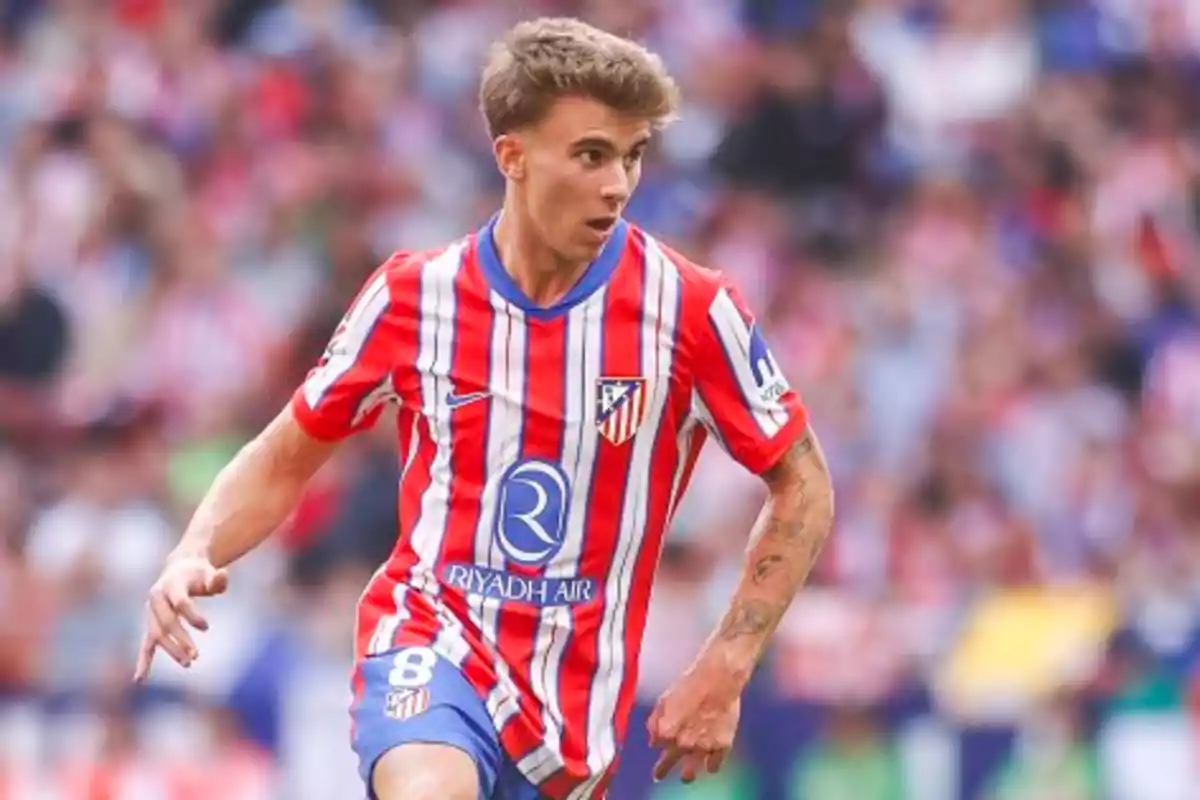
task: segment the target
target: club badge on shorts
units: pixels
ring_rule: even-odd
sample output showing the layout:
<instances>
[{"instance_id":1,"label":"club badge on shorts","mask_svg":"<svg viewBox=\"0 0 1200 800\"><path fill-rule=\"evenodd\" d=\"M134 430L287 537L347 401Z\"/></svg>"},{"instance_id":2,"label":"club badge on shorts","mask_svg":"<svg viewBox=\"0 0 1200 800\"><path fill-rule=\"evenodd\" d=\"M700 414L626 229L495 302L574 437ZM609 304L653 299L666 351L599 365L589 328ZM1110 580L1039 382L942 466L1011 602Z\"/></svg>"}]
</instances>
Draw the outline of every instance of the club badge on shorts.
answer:
<instances>
[{"instance_id":1,"label":"club badge on shorts","mask_svg":"<svg viewBox=\"0 0 1200 800\"><path fill-rule=\"evenodd\" d=\"M386 698L385 713L390 717L397 720L405 720L421 714L428 709L430 701L430 694L427 688L426 687L410 688L396 689L389 692Z\"/></svg>"},{"instance_id":2,"label":"club badge on shorts","mask_svg":"<svg viewBox=\"0 0 1200 800\"><path fill-rule=\"evenodd\" d=\"M644 378L599 378L596 383L597 392L596 401L596 419L599 432L614 445L620 445L629 440L636 432L644 418L647 402L646 382Z\"/></svg>"}]
</instances>

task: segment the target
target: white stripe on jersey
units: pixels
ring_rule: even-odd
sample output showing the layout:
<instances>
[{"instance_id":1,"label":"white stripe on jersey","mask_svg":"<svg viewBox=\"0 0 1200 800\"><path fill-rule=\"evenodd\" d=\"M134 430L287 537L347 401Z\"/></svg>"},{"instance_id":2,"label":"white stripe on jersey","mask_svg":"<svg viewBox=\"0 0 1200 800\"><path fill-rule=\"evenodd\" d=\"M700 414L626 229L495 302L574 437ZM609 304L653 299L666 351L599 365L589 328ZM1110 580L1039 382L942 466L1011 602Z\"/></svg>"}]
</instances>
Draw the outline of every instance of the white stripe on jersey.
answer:
<instances>
[{"instance_id":1,"label":"white stripe on jersey","mask_svg":"<svg viewBox=\"0 0 1200 800\"><path fill-rule=\"evenodd\" d=\"M788 414L777 401L769 401L763 398L754 376L749 354L751 333L744 319L726 290L722 288L718 292L709 310L709 315L744 398L746 406L765 437L773 437L787 422Z\"/></svg>"},{"instance_id":2,"label":"white stripe on jersey","mask_svg":"<svg viewBox=\"0 0 1200 800\"><path fill-rule=\"evenodd\" d=\"M423 368L419 350L417 364L422 380L422 398L425 409L435 409L429 420L438 448L431 470L431 485L422 498L421 514L413 539L416 548L416 532L427 524L436 538L431 537L427 549L420 551L421 558L414 573L414 587L425 592L432 602L440 626L432 647L436 652L460 668L470 650L460 623L439 598L440 590L435 571L448 523L452 477L450 468L453 437L452 416L446 398L453 390L452 372L457 318L455 282L463 261L464 246L459 245L451 262L441 263L444 255L425 267L428 272L432 269L433 285L432 309L425 306L430 294L422 280L422 351L424 347L426 321L432 310L435 321L433 361ZM427 509L426 502L434 495Z\"/></svg>"},{"instance_id":3,"label":"white stripe on jersey","mask_svg":"<svg viewBox=\"0 0 1200 800\"><path fill-rule=\"evenodd\" d=\"M698 423L697 417L689 415L680 427L677 436L678 463L673 478L670 499L668 507L667 528L668 533L680 500L680 493L682 480L693 450L696 445L696 427Z\"/></svg>"},{"instance_id":4,"label":"white stripe on jersey","mask_svg":"<svg viewBox=\"0 0 1200 800\"><path fill-rule=\"evenodd\" d=\"M496 291L490 291L490 299L494 312L488 381L491 409L487 429L486 480L481 500L481 511L475 535L475 561L494 570L504 570L504 557L496 545L493 529L500 480L506 471L519 457L524 414L525 360L527 329L524 312L508 303ZM518 692L512 680L508 665L502 658L496 658L495 667L499 681L486 700L487 709L498 731L519 711ZM474 597L469 595L471 611L479 616L480 630L486 642L499 643L499 619L501 599L491 597Z\"/></svg>"},{"instance_id":5,"label":"white stripe on jersey","mask_svg":"<svg viewBox=\"0 0 1200 800\"><path fill-rule=\"evenodd\" d=\"M390 646L400 625L410 614L404 601L408 586L405 581L398 581L393 590L393 600L397 613L383 616L379 621L367 649L367 655L374 655L386 651ZM421 416L414 413L412 427L408 440L408 450L399 478L399 485L403 487L404 482L419 449L419 423ZM360 606L371 586L386 570L389 561L385 561L372 578L359 601Z\"/></svg>"},{"instance_id":6,"label":"white stripe on jersey","mask_svg":"<svg viewBox=\"0 0 1200 800\"><path fill-rule=\"evenodd\" d=\"M691 412L694 418L700 421L726 453L731 455L729 447L722 434L720 428L716 423L712 413L707 406L698 392L694 392L692 398L692 408Z\"/></svg>"},{"instance_id":7,"label":"white stripe on jersey","mask_svg":"<svg viewBox=\"0 0 1200 800\"><path fill-rule=\"evenodd\" d=\"M450 464L452 437L450 411L443 397L450 388L449 376L453 349L455 314L454 281L461 263L463 248L459 243L422 267L420 306L420 338L416 361L416 371L421 377L421 392L423 412L437 449L430 471L430 485L421 497L419 515L411 535L412 546L418 557L409 581L413 588L433 596L438 592L438 585L434 572L447 522L451 481Z\"/></svg>"},{"instance_id":8,"label":"white stripe on jersey","mask_svg":"<svg viewBox=\"0 0 1200 800\"><path fill-rule=\"evenodd\" d=\"M544 742L522 758L516 765L519 772L535 787L559 771L563 762L560 746L551 746L548 742Z\"/></svg>"},{"instance_id":9,"label":"white stripe on jersey","mask_svg":"<svg viewBox=\"0 0 1200 800\"><path fill-rule=\"evenodd\" d=\"M633 449L614 560L606 579L604 611L599 633L598 664L589 697L588 738L588 767L594 774L601 773L616 757L615 706L623 678L626 658L638 655L625 653L625 628L630 590L639 550L645 532L653 451L665 407L670 395L669 377L673 363L679 280L678 271L650 238L646 244L640 363L642 373L649 381L645 421L631 441Z\"/></svg>"},{"instance_id":10,"label":"white stripe on jersey","mask_svg":"<svg viewBox=\"0 0 1200 800\"><path fill-rule=\"evenodd\" d=\"M601 351L603 340L603 322L607 291L603 289L570 310L566 325L566 342L564 432L561 465L569 477L570 497L562 551L545 569L546 578L571 578L578 576L588 512L588 503L598 440L595 431L596 408L593 392L601 373ZM546 606L542 610L531 666L531 680L535 695L544 700L543 715L545 743L522 760L532 771L517 766L533 784L538 784L562 767L561 738L564 722L559 686L561 664L572 624L571 609L567 606Z\"/></svg>"},{"instance_id":11,"label":"white stripe on jersey","mask_svg":"<svg viewBox=\"0 0 1200 800\"><path fill-rule=\"evenodd\" d=\"M585 781L577 786L574 790L567 795L567 800L596 800L594 793L605 774L599 773L589 778Z\"/></svg>"},{"instance_id":12,"label":"white stripe on jersey","mask_svg":"<svg viewBox=\"0 0 1200 800\"><path fill-rule=\"evenodd\" d=\"M327 360L306 379L303 389L304 399L309 408L316 409L327 391L347 372L355 365L365 344L390 302L386 270L381 272L368 286L351 309L347 313L330 343Z\"/></svg>"}]
</instances>

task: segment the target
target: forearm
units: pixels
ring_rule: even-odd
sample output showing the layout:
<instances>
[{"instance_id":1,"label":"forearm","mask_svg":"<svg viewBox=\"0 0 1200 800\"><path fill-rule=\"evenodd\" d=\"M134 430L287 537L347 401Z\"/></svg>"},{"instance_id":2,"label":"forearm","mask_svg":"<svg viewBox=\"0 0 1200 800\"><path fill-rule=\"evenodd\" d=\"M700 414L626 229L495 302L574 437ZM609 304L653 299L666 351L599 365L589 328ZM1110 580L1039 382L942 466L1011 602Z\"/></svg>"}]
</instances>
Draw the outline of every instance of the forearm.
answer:
<instances>
[{"instance_id":1,"label":"forearm","mask_svg":"<svg viewBox=\"0 0 1200 800\"><path fill-rule=\"evenodd\" d=\"M834 500L828 470L818 443L810 430L765 477L770 488L770 496L753 529L739 581L728 611L706 643L701 658L716 658L741 676L747 679L766 648L780 620L808 576L831 528L834 511Z\"/></svg>"},{"instance_id":2,"label":"forearm","mask_svg":"<svg viewBox=\"0 0 1200 800\"><path fill-rule=\"evenodd\" d=\"M262 544L284 521L294 508L309 480L331 452L332 446L314 441L300 431L289 411L285 411L258 436L244 447L219 474L199 505L172 557L202 555L218 568L226 566Z\"/></svg>"}]
</instances>

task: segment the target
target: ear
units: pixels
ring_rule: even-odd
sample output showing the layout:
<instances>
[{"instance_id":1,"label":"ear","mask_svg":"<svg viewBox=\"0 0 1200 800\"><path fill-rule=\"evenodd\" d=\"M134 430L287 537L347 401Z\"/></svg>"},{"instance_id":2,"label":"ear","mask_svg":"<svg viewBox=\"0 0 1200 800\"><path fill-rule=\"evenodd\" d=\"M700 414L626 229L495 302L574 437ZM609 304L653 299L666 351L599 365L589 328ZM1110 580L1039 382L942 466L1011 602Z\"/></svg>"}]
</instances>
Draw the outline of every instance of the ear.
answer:
<instances>
[{"instance_id":1,"label":"ear","mask_svg":"<svg viewBox=\"0 0 1200 800\"><path fill-rule=\"evenodd\" d=\"M515 134L502 134L493 141L493 151L496 162L500 171L507 179L518 182L524 180L526 172L526 166L525 149L521 140Z\"/></svg>"}]
</instances>

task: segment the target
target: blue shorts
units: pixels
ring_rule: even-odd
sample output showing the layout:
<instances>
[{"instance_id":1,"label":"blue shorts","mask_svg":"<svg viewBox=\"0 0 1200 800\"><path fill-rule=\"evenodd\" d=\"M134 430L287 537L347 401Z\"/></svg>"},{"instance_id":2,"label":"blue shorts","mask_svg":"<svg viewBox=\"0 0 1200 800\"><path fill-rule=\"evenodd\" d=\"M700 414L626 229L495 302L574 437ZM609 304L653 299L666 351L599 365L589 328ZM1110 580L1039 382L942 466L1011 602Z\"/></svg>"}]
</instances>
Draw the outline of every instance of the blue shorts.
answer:
<instances>
[{"instance_id":1,"label":"blue shorts","mask_svg":"<svg viewBox=\"0 0 1200 800\"><path fill-rule=\"evenodd\" d=\"M358 666L357 690L351 713L353 722L353 748L359 759L359 770L369 797L375 798L370 782L374 766L385 753L396 746L412 743L429 743L450 745L464 751L477 765L480 790L479 800L539 800L540 794L521 774L501 746L498 735L482 700L455 665L439 657L428 647L409 647L365 659Z\"/></svg>"}]
</instances>

